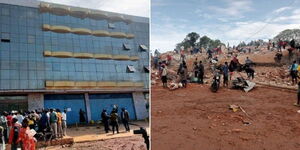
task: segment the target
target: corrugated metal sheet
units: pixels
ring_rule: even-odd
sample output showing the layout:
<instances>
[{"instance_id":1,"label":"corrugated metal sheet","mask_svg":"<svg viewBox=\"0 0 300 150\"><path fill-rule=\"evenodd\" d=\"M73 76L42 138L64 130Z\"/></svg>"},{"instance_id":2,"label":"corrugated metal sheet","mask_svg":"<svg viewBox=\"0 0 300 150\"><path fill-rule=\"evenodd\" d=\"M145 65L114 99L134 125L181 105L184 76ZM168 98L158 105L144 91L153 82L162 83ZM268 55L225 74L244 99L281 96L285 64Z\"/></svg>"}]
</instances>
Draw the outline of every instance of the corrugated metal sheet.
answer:
<instances>
[{"instance_id":1,"label":"corrugated metal sheet","mask_svg":"<svg viewBox=\"0 0 300 150\"><path fill-rule=\"evenodd\" d=\"M70 95L64 94L56 94L50 95L44 95L44 107L47 108L57 108L61 110L62 111L67 108L71 108L71 112L67 112L67 124L72 124L79 123L79 110L81 109L86 112L84 99L84 95L80 94L68 94Z\"/></svg>"},{"instance_id":2,"label":"corrugated metal sheet","mask_svg":"<svg viewBox=\"0 0 300 150\"><path fill-rule=\"evenodd\" d=\"M110 113L113 107L113 105L118 105L119 110L118 112L120 117L121 112L121 108L126 108L130 115L130 119L135 120L136 118L134 105L133 101L132 94L92 94L88 97L90 98L91 114L92 120L101 120L101 116L100 116L103 109L106 109L108 113Z\"/></svg>"}]
</instances>

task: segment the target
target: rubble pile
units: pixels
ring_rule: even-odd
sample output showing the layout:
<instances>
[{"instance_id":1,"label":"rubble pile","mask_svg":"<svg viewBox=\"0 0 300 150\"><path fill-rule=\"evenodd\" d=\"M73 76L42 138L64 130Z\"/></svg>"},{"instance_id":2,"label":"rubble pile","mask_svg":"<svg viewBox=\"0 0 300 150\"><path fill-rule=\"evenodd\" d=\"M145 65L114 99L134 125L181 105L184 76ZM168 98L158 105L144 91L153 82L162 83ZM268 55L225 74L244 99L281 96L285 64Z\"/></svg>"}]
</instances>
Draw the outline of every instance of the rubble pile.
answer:
<instances>
[{"instance_id":1,"label":"rubble pile","mask_svg":"<svg viewBox=\"0 0 300 150\"><path fill-rule=\"evenodd\" d=\"M282 67L256 67L255 69L257 74L255 80L253 81L257 81L267 83L277 84L282 85L286 85L290 86L291 84L290 73L287 65Z\"/></svg>"},{"instance_id":2,"label":"rubble pile","mask_svg":"<svg viewBox=\"0 0 300 150\"><path fill-rule=\"evenodd\" d=\"M283 54L282 60L280 64L276 63L274 59L275 55L278 51L269 51L266 47L262 47L258 49L254 49L252 46L252 53L234 53L233 55L238 55L239 63L245 63L246 57L249 57L253 62L259 64L253 67L255 71L255 77L253 81L254 82L269 84L275 84L285 86L292 86L290 75L289 68L293 59L289 59L288 52L287 50L283 50L282 54ZM208 61L206 53L198 53L193 55L189 54L186 54L186 61L188 68L188 72L192 77L193 71L193 64L197 57L198 63L201 59L205 67L205 74L204 78L206 83L210 83L210 81L213 76L210 70L211 66ZM172 61L168 66L168 79L174 82L178 82L179 78L177 75L177 70L179 66L180 62L180 54L176 54L175 52L168 52L160 54L160 60L167 60L168 55L172 57ZM152 68L151 79L151 83L154 84L160 83L160 79L159 74L157 69ZM224 64L225 61L230 62L233 56L229 54L220 54L215 56L217 56L219 60L219 64ZM236 74L233 76L234 78L240 75L247 78L247 76L244 72L242 73ZM299 52L294 51L294 58L298 58ZM266 64L268 65L261 65Z\"/></svg>"}]
</instances>

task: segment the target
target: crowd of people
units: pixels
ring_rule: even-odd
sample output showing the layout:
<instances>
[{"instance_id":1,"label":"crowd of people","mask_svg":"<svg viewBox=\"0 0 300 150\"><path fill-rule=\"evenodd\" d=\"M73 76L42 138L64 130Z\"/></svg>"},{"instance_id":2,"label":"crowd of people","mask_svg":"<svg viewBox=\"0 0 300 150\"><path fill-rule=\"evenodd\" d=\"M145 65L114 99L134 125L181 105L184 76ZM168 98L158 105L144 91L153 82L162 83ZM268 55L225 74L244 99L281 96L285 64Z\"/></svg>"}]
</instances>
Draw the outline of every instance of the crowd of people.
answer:
<instances>
[{"instance_id":1,"label":"crowd of people","mask_svg":"<svg viewBox=\"0 0 300 150\"><path fill-rule=\"evenodd\" d=\"M234 72L239 71L237 72L245 71L247 75L248 79L254 79L254 72L255 72L252 66L255 64L249 57L247 57L244 64L241 64L238 59L236 54L233 56L231 61L220 64L217 56L213 57L212 58L213 53L209 52L210 53L206 53L209 55L207 59L211 63L209 63L211 71L214 76L214 77L223 75L223 85L228 88L228 81L233 79L232 78ZM192 82L196 82L200 84L204 84L204 76L206 71L202 60L198 61L197 57L193 63L192 70L193 74L191 76L189 73L187 64L183 53L181 53L181 57L179 66L177 70L177 77L178 75L180 86L181 84L183 88L186 88L189 79ZM163 61L159 62L157 67L158 67L159 72L163 85L164 88L167 88L168 82L168 71L167 67L170 66L165 62L167 61Z\"/></svg>"},{"instance_id":2,"label":"crowd of people","mask_svg":"<svg viewBox=\"0 0 300 150\"><path fill-rule=\"evenodd\" d=\"M41 111L34 110L30 112L29 111L21 112L22 111L3 112L0 117L0 142L4 148L0 147L0 149L5 149L5 143L9 144L12 150L17 150L17 148L21 148L25 150L35 150L35 144L39 137L36 135L50 135L50 139L62 138L62 137L66 136L67 122L67 110L62 111L61 113L60 109L45 109ZM108 110L104 109L102 110L101 117L105 132L109 133L110 130L114 134L119 132L119 118L125 128L126 132L130 132L129 122L130 120L129 112L124 108L121 109L120 116L118 114L118 106L114 105L112 110L109 115L107 111ZM79 112L79 118L81 123L86 123L85 112L81 109Z\"/></svg>"},{"instance_id":3,"label":"crowd of people","mask_svg":"<svg viewBox=\"0 0 300 150\"><path fill-rule=\"evenodd\" d=\"M66 136L67 122L67 114L65 109L62 113L59 109L45 109L41 111L34 110L30 112L26 111L22 112L22 111L3 112L0 117L0 126L2 130L1 135L3 139L1 143L5 146L6 141L10 146L12 150L16 150L17 148L21 148L25 150L35 150L35 144L37 141L37 135L45 135L45 133L50 132L51 134L51 139L60 138ZM35 134L39 132L41 134Z\"/></svg>"}]
</instances>

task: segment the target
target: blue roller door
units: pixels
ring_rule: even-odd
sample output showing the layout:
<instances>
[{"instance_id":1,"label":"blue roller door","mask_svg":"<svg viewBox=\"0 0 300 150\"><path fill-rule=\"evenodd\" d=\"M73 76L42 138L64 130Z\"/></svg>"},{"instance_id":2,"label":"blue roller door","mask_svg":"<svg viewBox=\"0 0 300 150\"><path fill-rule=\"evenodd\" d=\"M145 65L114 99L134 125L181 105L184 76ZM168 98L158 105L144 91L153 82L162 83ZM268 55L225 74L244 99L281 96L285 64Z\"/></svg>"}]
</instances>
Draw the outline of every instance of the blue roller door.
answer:
<instances>
[{"instance_id":1,"label":"blue roller door","mask_svg":"<svg viewBox=\"0 0 300 150\"><path fill-rule=\"evenodd\" d=\"M91 113L92 120L101 120L101 116L100 116L103 109L106 109L108 113L110 113L112 109L114 104L119 106L119 114L120 116L121 108L126 108L130 115L130 119L133 120L137 119L136 118L134 106L133 101L132 94L91 94L89 97L90 101Z\"/></svg>"},{"instance_id":2,"label":"blue roller door","mask_svg":"<svg viewBox=\"0 0 300 150\"><path fill-rule=\"evenodd\" d=\"M67 108L71 108L71 111L67 112L67 124L72 124L79 123L79 110L81 109L86 112L84 99L84 95L80 95L76 94L68 95L56 94L54 95L45 95L44 98L44 104L45 108L57 108L61 110L62 111Z\"/></svg>"}]
</instances>

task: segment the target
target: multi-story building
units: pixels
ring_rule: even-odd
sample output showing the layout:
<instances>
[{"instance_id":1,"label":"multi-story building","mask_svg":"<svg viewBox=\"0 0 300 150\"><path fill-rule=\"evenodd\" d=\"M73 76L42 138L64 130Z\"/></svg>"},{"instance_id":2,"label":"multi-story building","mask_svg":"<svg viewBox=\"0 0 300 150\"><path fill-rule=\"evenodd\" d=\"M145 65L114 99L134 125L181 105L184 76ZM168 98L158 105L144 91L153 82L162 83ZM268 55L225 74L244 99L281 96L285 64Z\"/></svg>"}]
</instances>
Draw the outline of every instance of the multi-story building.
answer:
<instances>
[{"instance_id":1,"label":"multi-story building","mask_svg":"<svg viewBox=\"0 0 300 150\"><path fill-rule=\"evenodd\" d=\"M61 110L68 109L68 123L73 124L79 121L79 110L81 109L86 112L87 120L100 120L100 114L103 109L111 110L113 105L118 105L119 108L125 107L129 111L131 119L143 119L149 116L146 107L149 87L149 53L148 49L149 45L149 18L128 15L63 5L31 0L0 0L0 31L1 35L0 50L0 110L32 110L46 108L57 108Z\"/></svg>"}]
</instances>

